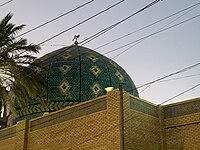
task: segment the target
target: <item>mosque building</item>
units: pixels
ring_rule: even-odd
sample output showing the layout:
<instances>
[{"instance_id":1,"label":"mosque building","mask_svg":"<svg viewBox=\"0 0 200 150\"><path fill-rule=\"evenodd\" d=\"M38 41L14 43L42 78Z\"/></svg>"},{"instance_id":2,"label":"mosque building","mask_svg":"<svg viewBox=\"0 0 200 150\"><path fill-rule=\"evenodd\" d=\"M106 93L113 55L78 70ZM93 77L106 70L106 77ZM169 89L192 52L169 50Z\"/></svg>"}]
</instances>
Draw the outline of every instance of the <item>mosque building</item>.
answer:
<instances>
[{"instance_id":1,"label":"mosque building","mask_svg":"<svg viewBox=\"0 0 200 150\"><path fill-rule=\"evenodd\" d=\"M48 69L34 68L46 82L48 89L44 105L33 99L28 106L24 108L17 107L18 116L15 120L16 124L0 130L0 150L71 150L176 150L182 148L186 150L200 150L200 98L197 98L177 103L166 105L156 105L140 98L136 86L128 74L122 67L112 60L88 48L80 46L76 44L53 51L40 58L40 60L44 65Z\"/></svg>"}]
</instances>

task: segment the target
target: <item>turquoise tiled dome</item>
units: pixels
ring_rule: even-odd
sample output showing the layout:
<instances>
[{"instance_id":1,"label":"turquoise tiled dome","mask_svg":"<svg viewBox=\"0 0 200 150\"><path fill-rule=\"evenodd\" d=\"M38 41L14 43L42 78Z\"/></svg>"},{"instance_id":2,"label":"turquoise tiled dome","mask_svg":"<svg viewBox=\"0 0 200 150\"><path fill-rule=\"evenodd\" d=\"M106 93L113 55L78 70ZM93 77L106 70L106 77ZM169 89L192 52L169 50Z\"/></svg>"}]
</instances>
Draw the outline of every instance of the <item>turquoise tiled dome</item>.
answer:
<instances>
[{"instance_id":1,"label":"turquoise tiled dome","mask_svg":"<svg viewBox=\"0 0 200 150\"><path fill-rule=\"evenodd\" d=\"M46 82L49 90L46 96L45 95L47 103L45 107L40 104L37 104L33 102L31 106L29 106L25 112L23 111L20 112L21 116L48 111L52 111L60 109L64 107L69 106L101 96L106 94L105 88L111 86L115 88L119 87L120 83L123 83L123 87L125 91L129 91L133 95L138 97L138 93L133 82L127 73L116 63L110 59L94 51L84 47L73 45L74 46L65 47L49 53L42 57L40 59L48 69L48 71L36 69L42 76ZM36 104L38 106L32 106ZM26 113L30 111L32 113Z\"/></svg>"},{"instance_id":2,"label":"turquoise tiled dome","mask_svg":"<svg viewBox=\"0 0 200 150\"><path fill-rule=\"evenodd\" d=\"M42 57L40 60L44 62L45 66L47 66L48 70L49 71L42 75L47 80L47 84L49 89L48 97L48 101L59 101L76 102L80 102L88 100L106 94L105 88L109 86L116 88L118 88L120 83L123 83L123 88L127 91L131 91L131 94L138 96L137 90L132 90L130 89L135 89L135 85L127 73L116 63L110 59L94 51L84 47L74 45L69 47L65 47L50 53Z\"/></svg>"}]
</instances>

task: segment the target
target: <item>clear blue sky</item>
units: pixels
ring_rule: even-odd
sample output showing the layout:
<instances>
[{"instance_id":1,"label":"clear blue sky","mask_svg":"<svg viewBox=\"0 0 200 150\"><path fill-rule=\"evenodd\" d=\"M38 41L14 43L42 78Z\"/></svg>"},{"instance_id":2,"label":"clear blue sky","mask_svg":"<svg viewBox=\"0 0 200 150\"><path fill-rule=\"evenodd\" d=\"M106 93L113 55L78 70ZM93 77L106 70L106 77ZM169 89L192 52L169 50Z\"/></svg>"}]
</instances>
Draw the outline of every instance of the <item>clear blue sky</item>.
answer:
<instances>
[{"instance_id":1,"label":"clear blue sky","mask_svg":"<svg viewBox=\"0 0 200 150\"><path fill-rule=\"evenodd\" d=\"M136 85L137 86L164 76L194 64L200 62L200 17L197 18L172 29L148 38L136 46L114 59L117 63L123 67L131 77ZM86 2L90 0L61 0L57 1L53 0L13 0L13 1L1 7L0 8L0 18L2 18L9 12L13 13L14 15L12 22L18 25L21 24L26 24L26 26L22 33L31 29ZM200 2L197 0L164 0L125 22L103 35L85 45L87 48L94 49L103 44L104 44L156 21L196 3ZM80 34L79 42L99 31L119 21L153 1L154 0L125 0L124 2L103 14L79 26L44 44L47 45L72 45L73 35ZM62 31L65 30L119 1L115 0L95 0L92 3L50 24L23 36L28 39L29 43L33 43L37 44ZM179 79L152 84L150 87L143 91L144 88L139 89L140 97L154 103L160 103L193 86L200 82L200 66L191 70L169 78L167 79L178 78L182 77ZM161 28L177 17L177 16L162 22L151 27L131 35L121 40L97 50L100 53L104 53L159 30ZM169 102L169 103L200 97L200 87L199 87L191 91ZM170 25L175 24L186 19L200 14L200 5ZM64 46L42 46L41 53L37 56L41 56L49 52ZM110 59L128 47L126 47L107 55ZM8 1L6 0L0 0L0 5ZM191 75L196 75L191 77L181 78Z\"/></svg>"}]
</instances>

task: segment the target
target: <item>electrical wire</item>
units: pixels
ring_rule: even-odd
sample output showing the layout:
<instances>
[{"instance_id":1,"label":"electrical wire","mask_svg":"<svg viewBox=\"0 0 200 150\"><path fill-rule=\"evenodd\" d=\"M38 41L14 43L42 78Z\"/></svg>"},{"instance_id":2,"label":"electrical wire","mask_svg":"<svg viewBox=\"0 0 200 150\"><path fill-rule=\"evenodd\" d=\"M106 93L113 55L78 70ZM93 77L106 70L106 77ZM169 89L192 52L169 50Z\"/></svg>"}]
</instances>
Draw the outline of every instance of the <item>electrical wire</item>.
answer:
<instances>
[{"instance_id":1,"label":"electrical wire","mask_svg":"<svg viewBox=\"0 0 200 150\"><path fill-rule=\"evenodd\" d=\"M167 100L166 100L159 104L160 105L164 104L174 99L175 98L176 98L194 89L200 86L200 84L198 84L194 86L176 95L171 98L170 98Z\"/></svg>"},{"instance_id":2,"label":"electrical wire","mask_svg":"<svg viewBox=\"0 0 200 150\"><path fill-rule=\"evenodd\" d=\"M199 76L200 74L193 74L195 75L191 75L180 77L174 78L166 80L162 80L156 83L159 83L171 81L183 79L188 78ZM138 93L142 94L140 93L142 93L152 85L153 84L150 84Z\"/></svg>"},{"instance_id":3,"label":"electrical wire","mask_svg":"<svg viewBox=\"0 0 200 150\"><path fill-rule=\"evenodd\" d=\"M193 77L199 76L200 74L194 74L192 75L191 75L180 77L170 79L166 80L159 81L159 83L164 82L172 81L182 79Z\"/></svg>"},{"instance_id":4,"label":"electrical wire","mask_svg":"<svg viewBox=\"0 0 200 150\"><path fill-rule=\"evenodd\" d=\"M120 40L126 37L136 33L147 28L152 26L163 21L172 17L187 10L195 7L199 5L200 5L200 2L197 3L193 5L183 9L177 12L170 15L159 20L145 26L129 33L122 36L111 41L99 46L93 49L95 50L99 49L108 45L115 42Z\"/></svg>"},{"instance_id":5,"label":"electrical wire","mask_svg":"<svg viewBox=\"0 0 200 150\"><path fill-rule=\"evenodd\" d=\"M69 11L54 18L50 20L35 27L34 28L27 31L15 37L17 38L29 33L38 29L46 25L59 19L77 10L89 4L95 0L91 0L87 2Z\"/></svg>"},{"instance_id":6,"label":"electrical wire","mask_svg":"<svg viewBox=\"0 0 200 150\"><path fill-rule=\"evenodd\" d=\"M195 15L197 16L192 17L181 22L171 26L163 29L159 31L153 33L149 35L144 37L132 42L118 48L107 52L105 53L104 54L104 55L112 52L124 47L131 44L139 41L143 39L148 38L152 36L167 30L171 28L175 27L189 21L198 17L200 17L200 15ZM67 50L65 48L62 52L61 50L61 53ZM154 83L153 81L152 83L148 83L148 85ZM145 86L147 85L144 85L141 87Z\"/></svg>"},{"instance_id":7,"label":"electrical wire","mask_svg":"<svg viewBox=\"0 0 200 150\"><path fill-rule=\"evenodd\" d=\"M195 64L180 70L175 72L162 77L152 81L139 86L133 89L126 91L125 93L127 92L131 92L132 91L146 86L149 85L153 84L164 79L168 78L168 77L176 75L184 72L199 66L200 64L200 62Z\"/></svg>"},{"instance_id":8,"label":"electrical wire","mask_svg":"<svg viewBox=\"0 0 200 150\"><path fill-rule=\"evenodd\" d=\"M10 0L0 5L0 7L2 7L9 3L13 1L14 0Z\"/></svg>"},{"instance_id":9,"label":"electrical wire","mask_svg":"<svg viewBox=\"0 0 200 150\"><path fill-rule=\"evenodd\" d=\"M134 13L125 18L114 24L102 30L86 39L78 43L84 45L89 42L103 34L107 32L113 28L129 19L139 13L152 6L162 0L156 0L152 2L146 6ZM72 29L78 25L79 25L93 18L93 16L91 17L89 18L70 28L59 33L44 41L38 44L39 45L40 45L47 42L48 41L55 38L56 37ZM98 14L100 14L98 13L94 15L95 17ZM100 13L105 12L103 11L101 12ZM118 2L121 3L121 2L122 1ZM111 7L113 7L112 5Z\"/></svg>"},{"instance_id":10,"label":"electrical wire","mask_svg":"<svg viewBox=\"0 0 200 150\"><path fill-rule=\"evenodd\" d=\"M123 2L125 1L123 0L120 1L109 7L103 10L88 18L73 26L55 35L39 43L38 45L44 44L45 43L61 35L78 26L81 25L86 22L92 19L105 12L109 10Z\"/></svg>"},{"instance_id":11,"label":"electrical wire","mask_svg":"<svg viewBox=\"0 0 200 150\"><path fill-rule=\"evenodd\" d=\"M190 18L178 23L163 29L150 34L141 38L131 42L119 47L109 51L103 54L104 55L111 53L125 47L140 41L144 39L148 38L160 33L175 27L187 22L197 18L200 17L200 13L199 15L194 16Z\"/></svg>"},{"instance_id":12,"label":"electrical wire","mask_svg":"<svg viewBox=\"0 0 200 150\"><path fill-rule=\"evenodd\" d=\"M120 1L117 3L116 3L108 8L96 14L81 22L75 25L70 28L68 28L68 29L61 32L53 36L42 42L41 42L38 44L36 45L40 45L52 39L53 39L58 36L78 26L95 17L108 10L114 7L123 2L125 1L123 0L121 1ZM125 18L117 23L116 23L113 25L111 25L114 27L130 18L140 12L152 6L161 0L156 0L154 1L141 9L138 11ZM104 32L103 32L99 35L98 36L102 35L103 33L108 32L106 31ZM19 54L22 54L26 51L23 52ZM112 27L111 26L109 27L108 28ZM83 42L86 40L82 41ZM88 40L87 43L89 42Z\"/></svg>"},{"instance_id":13,"label":"electrical wire","mask_svg":"<svg viewBox=\"0 0 200 150\"><path fill-rule=\"evenodd\" d=\"M199 6L200 3L198 3L198 5L196 5L195 6L184 13L171 21L159 29L158 31L163 29L169 25L176 21L190 12L196 8L197 8L197 6ZM111 58L114 59L119 56L128 51L129 50L142 42L148 38L144 38L146 39L141 39L143 40L139 41L135 44L121 52L113 57Z\"/></svg>"},{"instance_id":14,"label":"electrical wire","mask_svg":"<svg viewBox=\"0 0 200 150\"><path fill-rule=\"evenodd\" d=\"M171 28L179 25L186 22L196 18L197 17L199 17L200 15L198 15L193 17L192 17L181 22L167 28L164 28L164 29L153 33L140 39L130 43L132 44L133 43L137 41L141 41L139 40L143 39L147 37L150 37L154 35L164 31ZM108 52L104 53L104 55L117 50L118 49L120 48L118 48L113 50L112 50ZM62 52L61 50L61 53L67 50L65 48ZM130 45L130 44L126 44L126 45ZM147 85L144 85L141 87L145 86ZM200 63L196 64L199 65L199 64ZM51 56L54 57L56 56ZM152 83L147 83L150 84ZM124 47L123 45L122 47Z\"/></svg>"},{"instance_id":15,"label":"electrical wire","mask_svg":"<svg viewBox=\"0 0 200 150\"><path fill-rule=\"evenodd\" d=\"M101 11L90 17L86 19L71 27L53 36L43 41L36 45L40 45L39 46L47 42L48 41L52 40L52 39L56 38L56 37L61 35L68 31L69 31L74 28L90 20L103 13L109 10L110 9L111 9L116 6L125 1L123 0L120 1L105 9ZM24 51L19 54L20 55L24 53L26 52Z\"/></svg>"},{"instance_id":16,"label":"electrical wire","mask_svg":"<svg viewBox=\"0 0 200 150\"><path fill-rule=\"evenodd\" d=\"M112 29L122 23L126 21L134 16L147 9L159 2L162 0L156 0L152 2L144 7L137 11L125 18L110 26L98 32L84 40L79 43L83 45L84 45L88 43L89 42L90 42L98 37Z\"/></svg>"},{"instance_id":17,"label":"electrical wire","mask_svg":"<svg viewBox=\"0 0 200 150\"><path fill-rule=\"evenodd\" d=\"M111 41L97 47L92 50L96 50L104 47L111 44L112 43L113 43L122 39L126 37L136 33L147 28L152 26L163 21L172 17L187 10L195 7L199 5L200 5L200 2L199 2L195 4L183 9L168 16L161 19L150 24L136 30L122 36ZM49 45L45 44L46 45L40 45L43 46L66 46L63 44L53 44Z\"/></svg>"}]
</instances>

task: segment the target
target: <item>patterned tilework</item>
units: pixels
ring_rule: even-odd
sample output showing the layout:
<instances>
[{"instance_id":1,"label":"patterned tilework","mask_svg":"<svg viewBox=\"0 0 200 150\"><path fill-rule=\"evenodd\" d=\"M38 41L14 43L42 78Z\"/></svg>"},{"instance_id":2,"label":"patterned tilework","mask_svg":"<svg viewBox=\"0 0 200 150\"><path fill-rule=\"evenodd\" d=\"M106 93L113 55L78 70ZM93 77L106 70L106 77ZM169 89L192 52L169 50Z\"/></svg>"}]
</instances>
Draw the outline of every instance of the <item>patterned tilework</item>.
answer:
<instances>
[{"instance_id":1,"label":"patterned tilework","mask_svg":"<svg viewBox=\"0 0 200 150\"><path fill-rule=\"evenodd\" d=\"M200 112L200 100L196 100L198 101L188 102L190 103L184 103L177 105L167 106L169 107L164 107L164 118L169 118L178 117L180 116L187 115Z\"/></svg>"},{"instance_id":2,"label":"patterned tilework","mask_svg":"<svg viewBox=\"0 0 200 150\"><path fill-rule=\"evenodd\" d=\"M137 111L142 112L149 115L156 117L158 117L158 110L157 106L152 105L141 100L133 99L135 98L131 98L129 99L130 103L130 108Z\"/></svg>"},{"instance_id":3,"label":"patterned tilework","mask_svg":"<svg viewBox=\"0 0 200 150\"><path fill-rule=\"evenodd\" d=\"M18 109L18 113L19 117L22 117L26 115L34 114L44 112L50 112L64 108L68 106L69 106L79 103L77 102L49 102L43 105L44 104L36 104L25 107L19 110Z\"/></svg>"},{"instance_id":4,"label":"patterned tilework","mask_svg":"<svg viewBox=\"0 0 200 150\"><path fill-rule=\"evenodd\" d=\"M90 70L97 78L98 76L101 72L100 68L97 66L95 65L91 67Z\"/></svg>"},{"instance_id":5,"label":"patterned tilework","mask_svg":"<svg viewBox=\"0 0 200 150\"><path fill-rule=\"evenodd\" d=\"M128 91L135 88L135 86L131 79L128 75L118 64L104 56L96 52L84 47L76 46L69 46L71 47L66 47L55 51L44 56L47 59L43 62L49 66L49 72L44 71L40 73L47 79L48 86L50 91L48 95L48 101L77 101L79 102L94 98L98 96L104 95L106 93L105 88L111 85L115 88L118 88L119 84L123 81L124 89ZM131 94L138 96L137 90L133 90L135 91L131 91Z\"/></svg>"},{"instance_id":6,"label":"patterned tilework","mask_svg":"<svg viewBox=\"0 0 200 150\"><path fill-rule=\"evenodd\" d=\"M40 58L48 69L49 70L42 70L38 68L36 69L41 75L47 83L48 88L48 92L45 97L47 102L81 102L101 96L106 94L105 87L111 86L115 88L119 88L119 84L123 82L123 87L125 91L130 91L131 94L138 97L138 93L133 82L129 76L118 64L106 57L94 51L84 47L78 46L73 45L68 47L62 48L52 52ZM32 104L38 103L33 100ZM135 89L131 91L130 89Z\"/></svg>"},{"instance_id":7,"label":"patterned tilework","mask_svg":"<svg viewBox=\"0 0 200 150\"><path fill-rule=\"evenodd\" d=\"M67 96L69 89L70 91L71 86L65 78L64 78L58 87L58 88L60 92L63 96Z\"/></svg>"},{"instance_id":8,"label":"patterned tilework","mask_svg":"<svg viewBox=\"0 0 200 150\"><path fill-rule=\"evenodd\" d=\"M90 87L92 92L93 92L96 97L99 95L102 90L101 86L99 85L97 81L95 81L93 85Z\"/></svg>"},{"instance_id":9,"label":"patterned tilework","mask_svg":"<svg viewBox=\"0 0 200 150\"><path fill-rule=\"evenodd\" d=\"M71 66L67 65L64 65L59 68L62 73L65 74L71 69Z\"/></svg>"},{"instance_id":10,"label":"patterned tilework","mask_svg":"<svg viewBox=\"0 0 200 150\"><path fill-rule=\"evenodd\" d=\"M115 74L117 76L121 83L123 83L124 79L123 75L120 73L121 72L117 70Z\"/></svg>"},{"instance_id":11,"label":"patterned tilework","mask_svg":"<svg viewBox=\"0 0 200 150\"><path fill-rule=\"evenodd\" d=\"M84 103L84 104L78 106L71 109L70 108L64 111L60 111L54 114L51 114L51 117L48 117L48 119L43 117L39 118L36 120L31 121L30 129L31 131L39 129L55 124L70 120L75 119L86 116L90 114L95 113L104 110L108 109L107 108L107 102L105 98L101 98L103 99L99 99L99 101L92 101L88 103ZM53 119L51 118L57 118L56 121Z\"/></svg>"}]
</instances>

